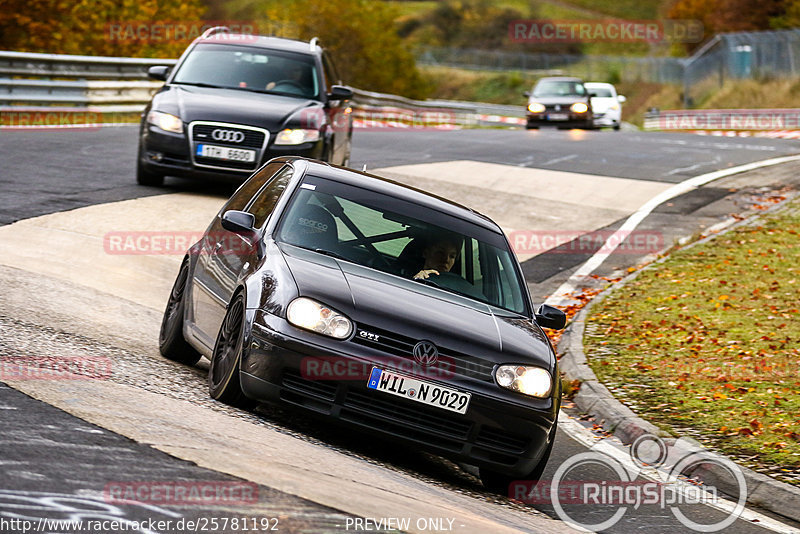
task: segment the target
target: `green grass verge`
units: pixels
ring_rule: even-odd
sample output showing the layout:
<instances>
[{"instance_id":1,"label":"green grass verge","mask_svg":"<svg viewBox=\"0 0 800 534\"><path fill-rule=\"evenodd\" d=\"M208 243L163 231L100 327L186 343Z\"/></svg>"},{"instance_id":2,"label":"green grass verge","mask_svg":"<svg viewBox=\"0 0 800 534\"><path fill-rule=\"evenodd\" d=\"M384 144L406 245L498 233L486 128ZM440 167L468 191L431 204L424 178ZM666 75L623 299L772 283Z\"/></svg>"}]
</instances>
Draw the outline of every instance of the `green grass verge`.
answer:
<instances>
[{"instance_id":1,"label":"green grass verge","mask_svg":"<svg viewBox=\"0 0 800 534\"><path fill-rule=\"evenodd\" d=\"M800 484L800 297L800 199L796 199L780 210L752 224L741 226L714 239L677 252L598 302L588 319L585 340L586 354L594 371L619 399L645 418L684 435L690 435L795 484Z\"/></svg>"}]
</instances>

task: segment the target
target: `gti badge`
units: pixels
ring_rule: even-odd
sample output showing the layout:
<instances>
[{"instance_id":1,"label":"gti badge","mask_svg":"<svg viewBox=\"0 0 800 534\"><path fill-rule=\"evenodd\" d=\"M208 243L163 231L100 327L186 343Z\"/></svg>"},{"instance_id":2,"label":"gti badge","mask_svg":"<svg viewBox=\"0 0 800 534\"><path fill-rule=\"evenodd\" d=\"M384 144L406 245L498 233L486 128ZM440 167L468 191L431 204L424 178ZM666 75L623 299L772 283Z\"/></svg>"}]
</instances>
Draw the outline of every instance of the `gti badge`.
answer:
<instances>
[{"instance_id":1,"label":"gti badge","mask_svg":"<svg viewBox=\"0 0 800 534\"><path fill-rule=\"evenodd\" d=\"M377 342L380 338L380 336L376 334L362 330L359 330L358 333L359 337L363 338L368 340Z\"/></svg>"}]
</instances>

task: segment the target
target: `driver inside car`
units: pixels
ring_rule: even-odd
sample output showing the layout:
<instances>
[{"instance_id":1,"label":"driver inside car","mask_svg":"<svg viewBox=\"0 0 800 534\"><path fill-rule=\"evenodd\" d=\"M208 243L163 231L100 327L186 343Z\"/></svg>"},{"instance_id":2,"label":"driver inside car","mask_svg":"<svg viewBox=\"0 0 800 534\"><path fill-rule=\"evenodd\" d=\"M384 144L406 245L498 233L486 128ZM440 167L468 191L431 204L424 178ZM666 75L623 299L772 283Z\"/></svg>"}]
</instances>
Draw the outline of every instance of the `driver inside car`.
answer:
<instances>
[{"instance_id":1,"label":"driver inside car","mask_svg":"<svg viewBox=\"0 0 800 534\"><path fill-rule=\"evenodd\" d=\"M452 268L454 264L461 246L460 239L455 236L438 236L427 244L423 250L422 255L424 261L422 269L412 277L417 280L422 279L427 279L431 275L439 275L444 272L449 272Z\"/></svg>"}]
</instances>

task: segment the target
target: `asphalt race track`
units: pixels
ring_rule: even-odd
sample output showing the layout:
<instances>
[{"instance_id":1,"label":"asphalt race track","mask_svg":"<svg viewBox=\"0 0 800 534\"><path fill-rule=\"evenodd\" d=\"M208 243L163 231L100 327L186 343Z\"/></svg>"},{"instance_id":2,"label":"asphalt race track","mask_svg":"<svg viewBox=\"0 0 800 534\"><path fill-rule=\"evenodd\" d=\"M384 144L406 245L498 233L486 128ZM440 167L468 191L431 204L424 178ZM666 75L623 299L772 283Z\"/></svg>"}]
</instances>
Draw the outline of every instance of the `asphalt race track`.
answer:
<instances>
[{"instance_id":1,"label":"asphalt race track","mask_svg":"<svg viewBox=\"0 0 800 534\"><path fill-rule=\"evenodd\" d=\"M158 356L157 337L161 313L181 257L180 250L115 250L105 238L113 233L169 232L184 235L202 231L230 192L230 186L169 179L163 189L135 185L136 127L102 129L0 131L0 356L4 359L48 355L93 358L110 370L95 380L31 380L0 373L0 532L23 531L2 523L3 519L113 518L128 523L157 519L174 523L139 528L139 532L184 532L176 521L228 521L213 532L242 532L234 518L274 521L281 532L411 531L416 532L570 532L548 501L528 505L487 494L473 475L440 458L342 432L339 428L267 405L246 413L210 400L205 381L206 359L194 367L179 366ZM800 153L795 141L749 138L724 138L635 132L542 130L384 131L356 131L351 164L433 192L484 212L520 241L518 251L536 304L553 293L591 253L546 237L611 231L652 197L687 178L748 163ZM800 183L797 162L729 176L671 200L648 215L639 228L660 238L656 244L612 257L597 270L600 276L614 275L678 239L753 211L760 195ZM155 480L247 489L254 498L202 506L171 502L142 505L107 498L114 484ZM583 428L592 424L564 415L545 479L551 479L559 466L599 443L614 443ZM607 532L692 532L671 511L655 504L628 510ZM750 509L724 532L789 532L799 526ZM583 524L601 524L620 507L597 505L570 508L570 517ZM713 524L729 516L725 507L696 504L681 507L696 523ZM581 480L603 480L609 473L601 467L581 473Z\"/></svg>"}]
</instances>

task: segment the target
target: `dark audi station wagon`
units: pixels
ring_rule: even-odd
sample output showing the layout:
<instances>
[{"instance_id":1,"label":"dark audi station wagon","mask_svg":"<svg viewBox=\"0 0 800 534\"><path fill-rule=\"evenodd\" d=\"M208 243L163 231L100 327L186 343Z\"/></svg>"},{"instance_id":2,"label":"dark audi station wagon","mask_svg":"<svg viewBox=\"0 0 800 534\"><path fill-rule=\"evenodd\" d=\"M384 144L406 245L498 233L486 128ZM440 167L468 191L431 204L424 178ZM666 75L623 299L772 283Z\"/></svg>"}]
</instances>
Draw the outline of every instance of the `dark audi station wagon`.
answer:
<instances>
[{"instance_id":1,"label":"dark audi station wagon","mask_svg":"<svg viewBox=\"0 0 800 534\"><path fill-rule=\"evenodd\" d=\"M240 407L255 402L277 402L318 413L355 428L427 449L478 468L486 487L505 493L511 480L540 478L554 442L561 389L556 357L543 328L563 328L566 319L562 311L545 305L535 313L517 261L502 230L489 219L465 207L373 175L302 158L284 157L269 161L234 193L183 261L168 302L160 334L161 353L168 358L194 365L203 355L211 359L208 380L211 397Z\"/></svg>"}]
</instances>

